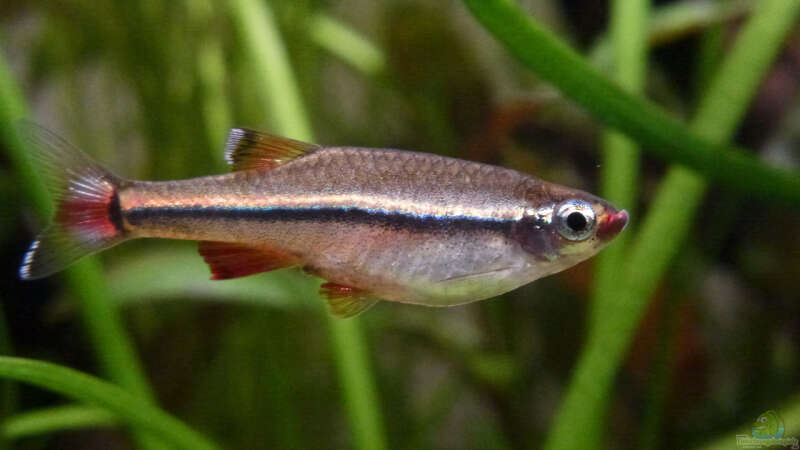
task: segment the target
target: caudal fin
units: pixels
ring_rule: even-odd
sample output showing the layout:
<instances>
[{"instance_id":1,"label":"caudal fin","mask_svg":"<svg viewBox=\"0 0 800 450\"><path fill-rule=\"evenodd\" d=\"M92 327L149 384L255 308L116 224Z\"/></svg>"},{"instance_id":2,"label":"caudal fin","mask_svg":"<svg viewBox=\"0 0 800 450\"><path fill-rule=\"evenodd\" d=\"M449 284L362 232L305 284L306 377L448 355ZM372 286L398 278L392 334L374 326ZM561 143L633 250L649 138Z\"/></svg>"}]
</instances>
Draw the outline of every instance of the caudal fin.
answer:
<instances>
[{"instance_id":1,"label":"caudal fin","mask_svg":"<svg viewBox=\"0 0 800 450\"><path fill-rule=\"evenodd\" d=\"M31 245L25 256L19 271L20 278L27 280L41 278L63 269L82 257L114 245L124 240L124 234L117 191L120 179L105 169L65 141L46 129L30 122L23 122L18 125L20 133L30 145L30 149L38 170L45 180L56 203L55 215L52 224L41 233Z\"/></svg>"}]
</instances>

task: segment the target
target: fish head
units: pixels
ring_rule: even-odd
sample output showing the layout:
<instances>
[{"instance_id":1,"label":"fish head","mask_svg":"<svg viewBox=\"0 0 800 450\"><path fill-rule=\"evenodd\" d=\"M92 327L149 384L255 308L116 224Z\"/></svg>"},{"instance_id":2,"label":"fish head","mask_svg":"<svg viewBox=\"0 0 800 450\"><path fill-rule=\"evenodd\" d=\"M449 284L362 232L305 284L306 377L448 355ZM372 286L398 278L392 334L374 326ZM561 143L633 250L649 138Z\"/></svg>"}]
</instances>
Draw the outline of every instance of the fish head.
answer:
<instances>
[{"instance_id":1,"label":"fish head","mask_svg":"<svg viewBox=\"0 0 800 450\"><path fill-rule=\"evenodd\" d=\"M784 433L784 425L782 420L774 410L769 410L758 417L755 421L752 428L752 437L759 439L764 439L781 438Z\"/></svg>"},{"instance_id":2,"label":"fish head","mask_svg":"<svg viewBox=\"0 0 800 450\"><path fill-rule=\"evenodd\" d=\"M527 194L525 209L522 216L514 225L512 235L524 251L532 265L538 266L541 276L563 270L594 255L611 242L627 225L629 217L625 210L618 210L606 201L586 192L547 183L543 183Z\"/></svg>"}]
</instances>

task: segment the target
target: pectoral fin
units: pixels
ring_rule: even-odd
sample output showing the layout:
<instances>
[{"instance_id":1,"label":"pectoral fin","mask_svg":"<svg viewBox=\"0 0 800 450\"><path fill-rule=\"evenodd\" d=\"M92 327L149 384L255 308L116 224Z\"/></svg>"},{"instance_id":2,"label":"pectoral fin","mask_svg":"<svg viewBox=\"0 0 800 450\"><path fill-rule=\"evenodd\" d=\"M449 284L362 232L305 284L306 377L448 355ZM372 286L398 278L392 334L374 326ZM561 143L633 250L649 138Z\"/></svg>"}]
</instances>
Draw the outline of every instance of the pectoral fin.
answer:
<instances>
[{"instance_id":1,"label":"pectoral fin","mask_svg":"<svg viewBox=\"0 0 800 450\"><path fill-rule=\"evenodd\" d=\"M320 288L320 295L324 296L328 301L331 313L340 318L347 318L357 315L371 307L379 301L367 292L357 288L341 285L334 283L325 283Z\"/></svg>"},{"instance_id":2,"label":"pectoral fin","mask_svg":"<svg viewBox=\"0 0 800 450\"><path fill-rule=\"evenodd\" d=\"M468 281L475 280L483 280L494 277L499 278L504 274L512 270L514 267L504 267L500 268L486 271L482 272L465 274L461 275L453 276L439 280L439 283L458 282Z\"/></svg>"}]
</instances>

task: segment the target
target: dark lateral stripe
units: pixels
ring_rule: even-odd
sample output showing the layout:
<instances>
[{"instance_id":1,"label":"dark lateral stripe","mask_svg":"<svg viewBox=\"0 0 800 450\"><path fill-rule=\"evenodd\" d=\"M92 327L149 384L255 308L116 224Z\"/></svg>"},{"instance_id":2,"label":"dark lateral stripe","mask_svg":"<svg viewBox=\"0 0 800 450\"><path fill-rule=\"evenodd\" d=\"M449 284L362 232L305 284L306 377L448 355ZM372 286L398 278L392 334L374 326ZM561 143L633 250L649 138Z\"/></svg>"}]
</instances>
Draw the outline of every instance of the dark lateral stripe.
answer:
<instances>
[{"instance_id":1,"label":"dark lateral stripe","mask_svg":"<svg viewBox=\"0 0 800 450\"><path fill-rule=\"evenodd\" d=\"M465 216L440 216L428 215L424 216L379 210L367 210L355 208L250 208L236 207L228 208L195 206L189 207L165 207L139 207L130 209L123 212L126 220L133 226L149 223L164 223L172 220L193 219L209 219L242 220L268 222L275 221L313 221L366 223L399 228L414 229L436 229L457 227L461 228L503 231L509 229L513 221Z\"/></svg>"}]
</instances>

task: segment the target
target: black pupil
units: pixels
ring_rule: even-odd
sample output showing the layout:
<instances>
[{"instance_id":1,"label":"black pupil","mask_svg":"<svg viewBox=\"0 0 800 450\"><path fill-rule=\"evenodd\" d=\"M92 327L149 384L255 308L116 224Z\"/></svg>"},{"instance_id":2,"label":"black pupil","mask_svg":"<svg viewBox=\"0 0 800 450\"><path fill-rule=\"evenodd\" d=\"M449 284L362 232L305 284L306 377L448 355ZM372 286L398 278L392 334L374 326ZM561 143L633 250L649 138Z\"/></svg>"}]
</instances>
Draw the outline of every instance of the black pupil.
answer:
<instances>
[{"instance_id":1,"label":"black pupil","mask_svg":"<svg viewBox=\"0 0 800 450\"><path fill-rule=\"evenodd\" d=\"M583 231L587 225L587 221L585 217L582 213L576 212L572 212L567 217L567 226L574 231Z\"/></svg>"}]
</instances>

